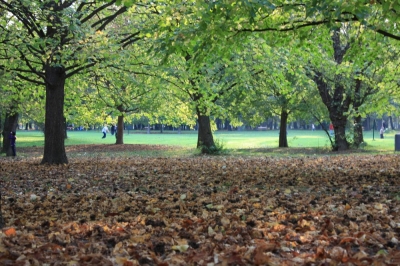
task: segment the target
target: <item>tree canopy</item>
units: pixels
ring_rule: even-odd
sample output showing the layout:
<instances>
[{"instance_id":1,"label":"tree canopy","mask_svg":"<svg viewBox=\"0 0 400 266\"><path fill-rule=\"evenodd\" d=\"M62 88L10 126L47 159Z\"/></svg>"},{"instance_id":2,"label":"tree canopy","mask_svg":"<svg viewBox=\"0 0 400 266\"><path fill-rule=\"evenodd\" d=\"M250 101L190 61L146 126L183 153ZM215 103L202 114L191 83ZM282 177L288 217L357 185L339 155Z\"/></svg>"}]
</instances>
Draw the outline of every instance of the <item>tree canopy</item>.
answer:
<instances>
[{"instance_id":1,"label":"tree canopy","mask_svg":"<svg viewBox=\"0 0 400 266\"><path fill-rule=\"evenodd\" d=\"M260 113L261 107L267 107L269 114L279 110L281 118L308 105L305 99L314 98L317 90L336 128L335 146L346 150L349 146L344 132L348 119L354 119L354 127L360 135L360 120L366 113L376 111L370 103L385 104L389 99L387 90L396 91L400 83L396 74L399 66L399 48L400 32L398 26L400 7L399 1L338 1L307 0L303 1L175 1L139 2L128 0L87 2L82 0L58 1L54 0L12 1L0 0L0 11L3 15L0 20L0 69L2 73L1 93L7 98L2 107L9 110L8 114L20 112L28 113L43 122L45 137L43 163L60 164L69 162L65 153L64 142L66 122L92 120L102 123L109 113L122 117L133 112L152 121L177 125L198 123L199 133L198 146L209 148L214 145L211 124L214 118L239 120L249 114ZM390 101L395 102L398 93L390 93ZM46 115L36 111L41 105ZM30 102L29 106L21 107L21 102ZM170 106L167 102L175 101L178 105ZM92 110L103 110L100 115ZM362 143L362 136L355 142Z\"/></svg>"}]
</instances>

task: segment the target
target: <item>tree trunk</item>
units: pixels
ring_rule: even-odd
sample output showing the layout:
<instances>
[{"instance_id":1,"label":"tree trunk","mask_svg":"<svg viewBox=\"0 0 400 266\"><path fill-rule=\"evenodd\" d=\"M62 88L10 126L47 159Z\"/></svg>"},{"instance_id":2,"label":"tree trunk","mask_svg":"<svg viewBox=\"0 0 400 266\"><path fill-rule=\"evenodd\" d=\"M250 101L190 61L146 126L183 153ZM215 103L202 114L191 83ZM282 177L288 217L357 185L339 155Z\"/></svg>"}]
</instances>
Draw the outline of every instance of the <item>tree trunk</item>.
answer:
<instances>
[{"instance_id":1,"label":"tree trunk","mask_svg":"<svg viewBox=\"0 0 400 266\"><path fill-rule=\"evenodd\" d=\"M64 141L65 133L63 108L64 106L64 90L66 75L64 68L57 66L46 66L45 70L46 82L46 88L45 127L44 131L45 135L44 150L44 155L41 164L67 164L68 161L65 150Z\"/></svg>"},{"instance_id":2,"label":"tree trunk","mask_svg":"<svg viewBox=\"0 0 400 266\"><path fill-rule=\"evenodd\" d=\"M388 118L389 120L388 125L389 123L390 127L392 130L395 129L393 121L392 116L389 116Z\"/></svg>"},{"instance_id":3,"label":"tree trunk","mask_svg":"<svg viewBox=\"0 0 400 266\"><path fill-rule=\"evenodd\" d=\"M289 113L283 108L282 107L280 118L280 124L279 143L279 147L281 148L288 147L287 134L287 121Z\"/></svg>"},{"instance_id":4,"label":"tree trunk","mask_svg":"<svg viewBox=\"0 0 400 266\"><path fill-rule=\"evenodd\" d=\"M359 108L362 104L361 91L361 87L362 83L361 79L356 78L355 83L356 81L354 92L353 107L355 111L356 115L354 121L354 122L353 143L354 147L360 147L360 145L363 141L362 119L362 118L359 112Z\"/></svg>"},{"instance_id":5,"label":"tree trunk","mask_svg":"<svg viewBox=\"0 0 400 266\"><path fill-rule=\"evenodd\" d=\"M67 122L65 117L63 118L64 124L64 139L67 139L68 138L67 131Z\"/></svg>"},{"instance_id":6,"label":"tree trunk","mask_svg":"<svg viewBox=\"0 0 400 266\"><path fill-rule=\"evenodd\" d=\"M349 144L346 137L346 132L345 132L347 121L347 117L343 115L339 115L338 113L334 113L332 117L331 115L331 120L334 127L334 130L335 138L333 150L337 151L341 151L348 150L349 148Z\"/></svg>"},{"instance_id":7,"label":"tree trunk","mask_svg":"<svg viewBox=\"0 0 400 266\"><path fill-rule=\"evenodd\" d=\"M332 150L349 150L349 144L346 138L345 129L347 121L347 114L352 100L350 96L346 94L346 88L342 83L342 78L340 74L335 74L333 80L335 80L334 84L328 84L324 77L323 73L315 69L314 70L313 80L316 84L322 100L328 110L331 121L334 127L335 137L335 141ZM344 56L350 47L350 44L342 45L340 38L340 34L339 30L335 30L331 36L335 63L339 65L342 63Z\"/></svg>"},{"instance_id":8,"label":"tree trunk","mask_svg":"<svg viewBox=\"0 0 400 266\"><path fill-rule=\"evenodd\" d=\"M361 144L362 143L364 142L363 138L363 134L362 117L359 115L358 114L355 118L354 133L354 137L353 135L354 141L354 146L358 148Z\"/></svg>"},{"instance_id":9,"label":"tree trunk","mask_svg":"<svg viewBox=\"0 0 400 266\"><path fill-rule=\"evenodd\" d=\"M124 118L121 114L120 116L119 114L117 124L116 140L116 144L124 144L123 139L124 122Z\"/></svg>"},{"instance_id":10,"label":"tree trunk","mask_svg":"<svg viewBox=\"0 0 400 266\"><path fill-rule=\"evenodd\" d=\"M211 130L210 117L206 115L202 115L198 114L198 135L197 148L201 148L201 152L204 153L209 153L210 148L214 146L215 146L213 135Z\"/></svg>"},{"instance_id":11,"label":"tree trunk","mask_svg":"<svg viewBox=\"0 0 400 266\"><path fill-rule=\"evenodd\" d=\"M18 124L18 119L19 115L20 114L16 113L11 114L10 112L7 112L6 115L4 122L4 128L2 133L3 137L3 146L1 152L2 153L6 153L6 156L12 156L13 154L11 148L9 137L10 132L16 132L16 131Z\"/></svg>"},{"instance_id":12,"label":"tree trunk","mask_svg":"<svg viewBox=\"0 0 400 266\"><path fill-rule=\"evenodd\" d=\"M349 150L349 144L346 138L345 130L347 121L346 113L348 112L351 100L350 96L344 96L345 92L345 87L341 84L335 84L333 90L333 95L329 95L329 85L323 80L322 73L316 71L316 75L314 76L314 80L317 86L320 95L329 112L330 119L334 127L335 136L335 140L332 149L335 151L340 150L338 151Z\"/></svg>"}]
</instances>

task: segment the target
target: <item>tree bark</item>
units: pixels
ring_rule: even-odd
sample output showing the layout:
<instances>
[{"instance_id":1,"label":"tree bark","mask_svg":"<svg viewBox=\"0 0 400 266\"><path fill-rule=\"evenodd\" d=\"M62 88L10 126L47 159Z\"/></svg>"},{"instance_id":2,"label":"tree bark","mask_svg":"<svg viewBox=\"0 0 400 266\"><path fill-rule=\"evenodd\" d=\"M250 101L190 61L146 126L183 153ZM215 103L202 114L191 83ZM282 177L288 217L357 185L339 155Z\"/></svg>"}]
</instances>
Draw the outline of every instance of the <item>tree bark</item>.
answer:
<instances>
[{"instance_id":1,"label":"tree bark","mask_svg":"<svg viewBox=\"0 0 400 266\"><path fill-rule=\"evenodd\" d=\"M201 148L201 152L204 153L209 153L210 148L214 146L215 146L213 135L211 130L210 117L206 115L200 115L198 112L198 135L197 148Z\"/></svg>"},{"instance_id":2,"label":"tree bark","mask_svg":"<svg viewBox=\"0 0 400 266\"><path fill-rule=\"evenodd\" d=\"M16 132L17 126L18 126L18 122L19 114L14 112L14 113L7 112L6 115L4 122L4 128L2 133L3 137L3 143L1 153L6 153L6 156L12 156L13 154L11 148L9 137L10 132Z\"/></svg>"},{"instance_id":3,"label":"tree bark","mask_svg":"<svg viewBox=\"0 0 400 266\"><path fill-rule=\"evenodd\" d=\"M341 151L349 149L349 144L346 138L345 130L347 121L347 114L352 100L350 96L346 94L346 89L342 83L342 78L340 74L335 74L334 78L335 82L331 85L323 78L323 73L317 70L314 70L314 76L312 77L317 86L320 95L322 100L329 112L330 119L334 127L335 139L332 149ZM342 63L344 56L349 48L350 44L343 46L340 41L340 35L339 30L335 30L331 38L334 52L334 57L335 61L338 65Z\"/></svg>"},{"instance_id":4,"label":"tree bark","mask_svg":"<svg viewBox=\"0 0 400 266\"><path fill-rule=\"evenodd\" d=\"M336 112L338 113L333 113L330 117L334 128L335 142L334 140L335 146L334 144L333 150L337 151L341 151L348 150L350 146L348 140L347 142L346 134L346 130L345 132L347 121L347 117L340 112Z\"/></svg>"},{"instance_id":5,"label":"tree bark","mask_svg":"<svg viewBox=\"0 0 400 266\"><path fill-rule=\"evenodd\" d=\"M286 109L282 108L280 116L280 121L281 121L280 125L279 142L279 146L280 148L284 148L288 147L287 134L287 122L289 113L288 112Z\"/></svg>"},{"instance_id":6,"label":"tree bark","mask_svg":"<svg viewBox=\"0 0 400 266\"><path fill-rule=\"evenodd\" d=\"M46 66L45 70L46 82L46 102L45 127L44 131L45 135L44 154L41 164L67 164L68 160L66 155L64 143L65 133L63 108L64 104L64 89L66 77L65 68L58 66Z\"/></svg>"},{"instance_id":7,"label":"tree bark","mask_svg":"<svg viewBox=\"0 0 400 266\"><path fill-rule=\"evenodd\" d=\"M354 131L354 146L358 148L361 144L362 143L364 142L363 137L363 132L362 119L361 115L357 115L355 118Z\"/></svg>"},{"instance_id":8,"label":"tree bark","mask_svg":"<svg viewBox=\"0 0 400 266\"><path fill-rule=\"evenodd\" d=\"M361 87L362 83L361 79L356 79L355 90L353 102L353 106L356 113L356 115L354 121L355 122L354 126L353 139L353 143L354 147L360 147L360 144L365 140L363 140L362 119L360 114L359 116L359 108L362 104L361 93Z\"/></svg>"},{"instance_id":9,"label":"tree bark","mask_svg":"<svg viewBox=\"0 0 400 266\"><path fill-rule=\"evenodd\" d=\"M117 130L116 135L117 133L116 140L116 144L124 144L123 139L124 122L124 117L121 115L118 116L117 125Z\"/></svg>"}]
</instances>

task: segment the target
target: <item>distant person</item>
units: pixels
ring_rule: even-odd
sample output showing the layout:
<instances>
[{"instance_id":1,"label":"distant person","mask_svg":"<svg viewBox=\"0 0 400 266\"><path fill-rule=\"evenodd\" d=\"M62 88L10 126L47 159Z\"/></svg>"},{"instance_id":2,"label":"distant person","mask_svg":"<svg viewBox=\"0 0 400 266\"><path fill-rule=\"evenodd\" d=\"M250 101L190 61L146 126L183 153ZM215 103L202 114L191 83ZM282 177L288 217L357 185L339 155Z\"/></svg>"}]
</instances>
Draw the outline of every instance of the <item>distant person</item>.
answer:
<instances>
[{"instance_id":1,"label":"distant person","mask_svg":"<svg viewBox=\"0 0 400 266\"><path fill-rule=\"evenodd\" d=\"M383 139L384 139L384 132L385 130L383 126L382 126L380 130L380 138Z\"/></svg>"},{"instance_id":2,"label":"distant person","mask_svg":"<svg viewBox=\"0 0 400 266\"><path fill-rule=\"evenodd\" d=\"M331 136L335 135L334 134L334 127L332 123L330 123L329 128L330 137Z\"/></svg>"},{"instance_id":3,"label":"distant person","mask_svg":"<svg viewBox=\"0 0 400 266\"><path fill-rule=\"evenodd\" d=\"M102 138L104 138L102 139L106 138L107 131L108 133L109 131L107 125L105 125L102 130L103 136Z\"/></svg>"},{"instance_id":4,"label":"distant person","mask_svg":"<svg viewBox=\"0 0 400 266\"><path fill-rule=\"evenodd\" d=\"M12 151L12 156L14 156L15 158L16 154L16 132L10 132L9 138L10 140L10 144Z\"/></svg>"},{"instance_id":5,"label":"distant person","mask_svg":"<svg viewBox=\"0 0 400 266\"><path fill-rule=\"evenodd\" d=\"M311 125L312 131L315 131L315 125L313 124Z\"/></svg>"},{"instance_id":6,"label":"distant person","mask_svg":"<svg viewBox=\"0 0 400 266\"><path fill-rule=\"evenodd\" d=\"M116 133L116 126L113 124L111 127L111 135L115 135L113 134Z\"/></svg>"}]
</instances>

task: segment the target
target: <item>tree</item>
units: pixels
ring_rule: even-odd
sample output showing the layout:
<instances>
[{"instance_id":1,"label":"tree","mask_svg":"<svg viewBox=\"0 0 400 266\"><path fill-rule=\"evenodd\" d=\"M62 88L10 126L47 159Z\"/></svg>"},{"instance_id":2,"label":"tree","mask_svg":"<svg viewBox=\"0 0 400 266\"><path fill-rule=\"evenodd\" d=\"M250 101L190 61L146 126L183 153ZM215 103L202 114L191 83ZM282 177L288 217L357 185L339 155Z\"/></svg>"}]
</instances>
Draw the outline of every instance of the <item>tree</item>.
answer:
<instances>
[{"instance_id":1,"label":"tree","mask_svg":"<svg viewBox=\"0 0 400 266\"><path fill-rule=\"evenodd\" d=\"M45 139L44 152L42 163L57 164L68 163L64 145L64 110L65 84L67 79L84 71L102 61L107 59L106 52L110 44L124 46L136 41L140 30L128 31L122 36L111 36L111 32L107 32L107 28L113 20L128 10L125 6L119 7L115 6L116 1L94 1L90 2L77 0L65 1L50 0L46 1L12 1L0 0L0 9L7 13L3 18L1 39L5 49L1 51L1 68L17 73L19 78L28 82L44 86L46 90Z\"/></svg>"},{"instance_id":2,"label":"tree","mask_svg":"<svg viewBox=\"0 0 400 266\"><path fill-rule=\"evenodd\" d=\"M319 25L325 25L330 28L335 27L335 23L343 23L356 22L365 26L366 30L370 30L387 37L399 41L400 39L400 31L398 27L398 22L400 10L400 2L389 0L374 1L345 1L335 0L331 1L319 0L291 1L286 1L274 0L265 2L261 1L236 1L232 3L228 1L218 0L208 2L209 6L203 9L202 18L203 22L198 29L202 31L205 30L208 34L217 35L214 39L223 41L224 37L228 35L232 36L239 33L274 32L287 32L296 31L297 36L306 40L309 30L297 32L297 30L305 28L311 29Z\"/></svg>"},{"instance_id":3,"label":"tree","mask_svg":"<svg viewBox=\"0 0 400 266\"><path fill-rule=\"evenodd\" d=\"M307 89L310 85L302 69L296 66L296 57L292 55L289 48L273 48L264 44L257 49L259 54L258 61L254 63L259 67L262 66L264 70L258 76L251 80L251 87L253 88L247 98L250 100L250 104L244 104L240 112L245 113L249 105L255 106L255 113L260 112L279 117L280 122L279 141L279 147L288 147L287 135L287 131L289 116L304 111L304 101L301 99L306 99L309 90Z\"/></svg>"},{"instance_id":4,"label":"tree","mask_svg":"<svg viewBox=\"0 0 400 266\"><path fill-rule=\"evenodd\" d=\"M155 96L151 93L154 88L148 79L148 77L143 78L144 73L139 73L127 70L126 72L119 69L118 71L114 71L110 76L106 72L95 73L93 77L93 81L92 85L97 89L97 96L94 105L97 110L105 110L107 113L117 115L117 131L116 144L123 144L124 117L130 113L139 113L151 108Z\"/></svg>"},{"instance_id":5,"label":"tree","mask_svg":"<svg viewBox=\"0 0 400 266\"><path fill-rule=\"evenodd\" d=\"M18 120L21 112L20 103L24 100L24 96L22 92L22 89L25 84L17 81L8 73L4 72L0 74L0 93L2 100L0 116L4 115L4 122L2 126L2 137L3 137L1 153L6 153L6 156L12 156L13 154L11 148L9 137L11 132L16 132L18 125Z\"/></svg>"},{"instance_id":6,"label":"tree","mask_svg":"<svg viewBox=\"0 0 400 266\"><path fill-rule=\"evenodd\" d=\"M228 116L231 95L234 95L249 78L257 73L255 69L249 69L243 62L245 56L232 49L230 58L225 58L217 54L207 56L207 59L201 59L202 63L198 63L196 59L197 54L191 55L188 51L185 56L179 55L171 55L168 59L168 66L165 70L168 76L169 82L174 90L174 94L181 101L188 101L197 118L197 125L198 133L197 148L200 148L203 153L209 153L216 148L214 140L212 126L212 121L213 117L223 118Z\"/></svg>"}]
</instances>

